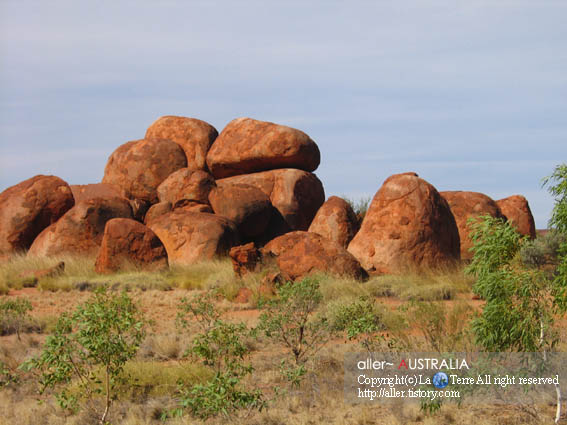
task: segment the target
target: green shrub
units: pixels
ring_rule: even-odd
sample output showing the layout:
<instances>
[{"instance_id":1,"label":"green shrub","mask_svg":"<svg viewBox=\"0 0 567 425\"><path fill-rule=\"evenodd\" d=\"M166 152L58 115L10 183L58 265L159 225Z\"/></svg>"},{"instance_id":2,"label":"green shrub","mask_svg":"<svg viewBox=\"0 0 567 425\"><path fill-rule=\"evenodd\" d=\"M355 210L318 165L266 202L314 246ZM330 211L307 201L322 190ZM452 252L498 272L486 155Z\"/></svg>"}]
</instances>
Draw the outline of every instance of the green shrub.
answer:
<instances>
[{"instance_id":1,"label":"green shrub","mask_svg":"<svg viewBox=\"0 0 567 425\"><path fill-rule=\"evenodd\" d=\"M17 298L15 299L6 299L0 302L0 335L3 335L15 332L19 341L20 339L21 341L20 332L27 327L32 320L28 312L34 310L29 300L22 298Z\"/></svg>"},{"instance_id":2,"label":"green shrub","mask_svg":"<svg viewBox=\"0 0 567 425\"><path fill-rule=\"evenodd\" d=\"M331 330L327 319L321 315L315 316L314 314L322 300L322 295L319 289L319 281L311 277L307 277L297 282L288 282L279 287L278 297L267 302L265 311L260 315L260 323L257 329L262 332L268 337L280 343L292 353L296 364L302 363L310 356L315 354L331 336Z\"/></svg>"},{"instance_id":3,"label":"green shrub","mask_svg":"<svg viewBox=\"0 0 567 425\"><path fill-rule=\"evenodd\" d=\"M123 373L125 364L134 357L145 335L145 321L140 310L124 292L119 296L108 292L103 288L98 288L91 298L77 307L76 311L70 315L65 313L60 316L54 334L47 338L41 355L26 362L24 366L25 370L38 369L41 373L39 390L43 393L47 388L62 387L56 396L59 405L64 409L77 410L80 397L90 401L96 396L104 396L104 409L101 413L95 408L87 405L100 419L101 424L106 423L112 402L117 398L116 390L128 380ZM75 386L72 391L69 386L72 382Z\"/></svg>"},{"instance_id":4,"label":"green shrub","mask_svg":"<svg viewBox=\"0 0 567 425\"><path fill-rule=\"evenodd\" d=\"M221 320L221 314L214 305L215 296L211 291L202 296L190 299L182 298L179 308L177 322L181 328L188 328L195 321L201 332L195 336L186 354L206 366L213 369L214 375L204 383L195 383L180 382L178 389L180 397L180 406L169 413L174 416L180 416L187 408L194 416L204 419L221 414L228 417L234 412L244 408L262 410L265 404L261 390L249 390L240 388L241 379L253 372L252 366L244 361L250 351L245 339L249 332L244 323L231 323Z\"/></svg>"}]
</instances>

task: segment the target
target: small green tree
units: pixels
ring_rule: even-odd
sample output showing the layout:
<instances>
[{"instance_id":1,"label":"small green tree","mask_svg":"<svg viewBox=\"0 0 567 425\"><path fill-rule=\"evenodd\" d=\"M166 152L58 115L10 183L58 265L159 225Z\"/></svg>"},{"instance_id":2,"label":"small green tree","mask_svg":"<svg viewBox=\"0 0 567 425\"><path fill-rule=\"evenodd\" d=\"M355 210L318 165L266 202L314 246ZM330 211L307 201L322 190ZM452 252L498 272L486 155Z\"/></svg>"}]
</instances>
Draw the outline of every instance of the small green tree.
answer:
<instances>
[{"instance_id":1,"label":"small green tree","mask_svg":"<svg viewBox=\"0 0 567 425\"><path fill-rule=\"evenodd\" d=\"M91 406L86 406L101 418L99 424L106 424L112 402L116 399L116 388L127 381L123 373L124 365L135 356L145 334L145 322L142 313L125 292L118 296L108 292L103 288L99 288L88 301L78 306L73 314L61 314L53 334L47 338L41 355L25 363L24 369L37 369L41 372L40 381L40 391L44 392L48 388L62 387L55 395L61 408L76 411L81 398L91 402L96 395L105 398L102 412ZM77 389L70 389L68 384L73 382L77 384Z\"/></svg>"},{"instance_id":2,"label":"small green tree","mask_svg":"<svg viewBox=\"0 0 567 425\"><path fill-rule=\"evenodd\" d=\"M516 231L510 223L490 216L483 216L470 222L473 244L472 250L474 254L471 264L466 268L466 272L475 275L477 280L472 290L486 301L481 315L471 322L478 343L487 351L547 351L557 343L556 333L552 332L553 316L553 309L549 299L550 286L544 274L536 269L525 269L515 258L525 240Z\"/></svg>"},{"instance_id":3,"label":"small green tree","mask_svg":"<svg viewBox=\"0 0 567 425\"><path fill-rule=\"evenodd\" d=\"M185 354L203 362L203 364L213 369L215 375L204 384L186 385L183 381L179 383L180 402L179 407L171 413L175 416L180 416L186 408L195 416L204 419L221 414L228 417L234 412L244 408L261 410L266 405L261 391L241 389L241 379L253 372L252 366L244 362L245 359L251 351L245 342L245 338L249 331L244 323L230 323L221 319L221 314L215 307L213 293L209 292L203 296L190 299L183 298L179 306L177 321L179 326L183 328L190 328L192 324L196 323L199 330Z\"/></svg>"},{"instance_id":4,"label":"small green tree","mask_svg":"<svg viewBox=\"0 0 567 425\"><path fill-rule=\"evenodd\" d=\"M262 331L266 336L279 342L290 350L297 365L303 362L307 357L316 353L330 337L330 327L326 318L322 316L313 316L322 299L322 295L319 289L319 281L313 278L308 277L296 282L287 282L278 289L278 297L267 302L266 309L261 315L258 330Z\"/></svg>"},{"instance_id":5,"label":"small green tree","mask_svg":"<svg viewBox=\"0 0 567 425\"><path fill-rule=\"evenodd\" d=\"M20 333L25 323L30 321L32 319L27 312L32 311L33 308L29 300L22 298L18 298L14 299L6 299L0 302L0 335L11 330L16 332L18 340L21 341Z\"/></svg>"}]
</instances>

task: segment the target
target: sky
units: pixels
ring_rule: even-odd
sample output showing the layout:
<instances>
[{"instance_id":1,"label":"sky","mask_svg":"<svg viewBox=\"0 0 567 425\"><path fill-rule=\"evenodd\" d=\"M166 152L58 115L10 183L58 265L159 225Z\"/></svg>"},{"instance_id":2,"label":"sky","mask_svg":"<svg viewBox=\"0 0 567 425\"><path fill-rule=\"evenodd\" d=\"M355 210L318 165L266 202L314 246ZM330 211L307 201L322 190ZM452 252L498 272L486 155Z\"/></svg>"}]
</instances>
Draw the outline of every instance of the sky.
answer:
<instances>
[{"instance_id":1,"label":"sky","mask_svg":"<svg viewBox=\"0 0 567 425\"><path fill-rule=\"evenodd\" d=\"M567 1L524 0L376 1L291 0L281 1L51 1L0 0L0 191L37 174L55 174L73 185L100 182L108 156L125 141L142 139L148 126L161 115L178 115L204 119L220 131L232 119L245 116L298 128L309 134L321 150L322 162L316 173L324 184L326 196L372 197L390 174L413 171L440 190L467 190L481 192L497 199L520 193L528 198L538 228L546 228L554 201L540 184L567 156Z\"/></svg>"}]
</instances>

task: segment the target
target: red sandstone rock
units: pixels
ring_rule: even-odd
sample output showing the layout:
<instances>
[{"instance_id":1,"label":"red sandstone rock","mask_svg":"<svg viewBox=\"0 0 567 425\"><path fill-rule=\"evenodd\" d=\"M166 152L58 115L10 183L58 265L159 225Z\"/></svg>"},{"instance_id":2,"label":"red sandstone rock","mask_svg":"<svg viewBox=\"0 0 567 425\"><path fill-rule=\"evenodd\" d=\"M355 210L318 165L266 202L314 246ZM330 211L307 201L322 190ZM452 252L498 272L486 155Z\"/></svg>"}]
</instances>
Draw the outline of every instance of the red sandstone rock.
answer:
<instances>
[{"instance_id":1,"label":"red sandstone rock","mask_svg":"<svg viewBox=\"0 0 567 425\"><path fill-rule=\"evenodd\" d=\"M310 139L308 135L296 129L268 122L259 121L249 118L239 118L230 122L223 130L211 147L207 155L207 163L210 171L216 179L268 170L286 168L295 168L307 171L314 171L320 163L320 152L314 141Z\"/></svg>"},{"instance_id":2,"label":"red sandstone rock","mask_svg":"<svg viewBox=\"0 0 567 425\"><path fill-rule=\"evenodd\" d=\"M191 264L206 260L211 260L218 256L226 255L230 248L238 244L238 236L235 224L223 217L205 213L189 212L182 209L177 209L151 220L148 224L165 246L170 264Z\"/></svg>"},{"instance_id":3,"label":"red sandstone rock","mask_svg":"<svg viewBox=\"0 0 567 425\"><path fill-rule=\"evenodd\" d=\"M269 227L270 236L277 236L291 230L307 230L320 206L324 203L325 197L323 186L319 179L314 174L295 169L283 169L236 176L216 181L218 186L226 184L244 184L256 187L267 195L276 211L273 211L272 217Z\"/></svg>"},{"instance_id":4,"label":"red sandstone rock","mask_svg":"<svg viewBox=\"0 0 567 425\"><path fill-rule=\"evenodd\" d=\"M119 188L111 184L103 183L94 183L96 184L76 185L70 185L76 203L86 200L97 198L104 198L108 199L117 197L126 199L130 204L134 218L139 221L143 221L145 215L150 206L149 202L139 199L129 199L123 197Z\"/></svg>"},{"instance_id":5,"label":"red sandstone rock","mask_svg":"<svg viewBox=\"0 0 567 425\"><path fill-rule=\"evenodd\" d=\"M269 197L259 189L250 185L221 183L209 193L209 200L215 214L226 217L231 220L236 224L241 236L251 238L260 235L265 232L271 218L273 210Z\"/></svg>"},{"instance_id":6,"label":"red sandstone rock","mask_svg":"<svg viewBox=\"0 0 567 425\"><path fill-rule=\"evenodd\" d=\"M35 240L30 248L28 255L37 256L50 256L63 254L82 255L93 255L97 253L101 243L106 222L113 218L132 218L132 211L128 202L122 198L95 198L80 202L72 208L55 223L46 228Z\"/></svg>"},{"instance_id":7,"label":"red sandstone rock","mask_svg":"<svg viewBox=\"0 0 567 425\"><path fill-rule=\"evenodd\" d=\"M267 244L261 251L263 256L272 255L276 256L276 261L284 278L290 280L296 280L317 272L323 272L362 280L368 278L367 274L356 258L336 242L327 239L315 233L299 231L294 231L278 237Z\"/></svg>"},{"instance_id":8,"label":"red sandstone rock","mask_svg":"<svg viewBox=\"0 0 567 425\"><path fill-rule=\"evenodd\" d=\"M75 202L69 185L58 177L52 176L37 175L5 190L0 195L0 255L8 257L10 254L29 249L33 241L45 228L54 223L73 206Z\"/></svg>"},{"instance_id":9,"label":"red sandstone rock","mask_svg":"<svg viewBox=\"0 0 567 425\"><path fill-rule=\"evenodd\" d=\"M536 239L536 233L535 222L527 200L524 196L518 195L515 195L495 201L502 213L515 227L521 235L527 235L532 239Z\"/></svg>"},{"instance_id":10,"label":"red sandstone rock","mask_svg":"<svg viewBox=\"0 0 567 425\"><path fill-rule=\"evenodd\" d=\"M168 267L167 254L165 248L155 233L145 226L137 221L125 218L116 218L108 221L106 224L100 249L96 260L95 269L97 273L112 273L118 271L126 265L132 264L145 270L156 270Z\"/></svg>"},{"instance_id":11,"label":"red sandstone rock","mask_svg":"<svg viewBox=\"0 0 567 425\"><path fill-rule=\"evenodd\" d=\"M172 173L158 186L157 191L158 197L160 202L170 202L173 204L183 200L193 201L204 204L208 204L208 199L209 193L216 185L212 176L206 172L201 170L191 170L187 168L183 168Z\"/></svg>"},{"instance_id":12,"label":"red sandstone rock","mask_svg":"<svg viewBox=\"0 0 567 425\"><path fill-rule=\"evenodd\" d=\"M178 144L170 140L160 139L143 139L136 141L131 141L117 148L110 157L106 165L103 179L103 183L111 184L119 188L122 196L131 199L141 199L152 204L158 202L157 188L170 174L179 169L187 166L187 161L184 152Z\"/></svg>"},{"instance_id":13,"label":"red sandstone rock","mask_svg":"<svg viewBox=\"0 0 567 425\"><path fill-rule=\"evenodd\" d=\"M311 224L308 231L313 233L317 233L326 238L334 241L346 248L358 230L359 225L359 221L350 204L341 198L332 196L321 206Z\"/></svg>"},{"instance_id":14,"label":"red sandstone rock","mask_svg":"<svg viewBox=\"0 0 567 425\"><path fill-rule=\"evenodd\" d=\"M206 170L206 156L210 147L217 137L218 133L214 127L204 121L193 118L174 116L163 116L156 120L147 130L145 138L169 139L180 145L186 154L187 162L187 167L192 170Z\"/></svg>"},{"instance_id":15,"label":"red sandstone rock","mask_svg":"<svg viewBox=\"0 0 567 425\"><path fill-rule=\"evenodd\" d=\"M74 185L70 186L72 192L75 199L75 203L78 203L84 200L87 200L95 198L107 198L123 197L119 188L111 184L103 183L94 183L96 184Z\"/></svg>"},{"instance_id":16,"label":"red sandstone rock","mask_svg":"<svg viewBox=\"0 0 567 425\"><path fill-rule=\"evenodd\" d=\"M234 300L235 303L240 303L245 304L249 302L253 294L251 290L249 288L243 287L241 288L240 288L238 293Z\"/></svg>"},{"instance_id":17,"label":"red sandstone rock","mask_svg":"<svg viewBox=\"0 0 567 425\"><path fill-rule=\"evenodd\" d=\"M472 259L473 253L469 250L473 245L472 241L469 236L470 230L468 223L468 219L484 215L489 215L493 217L502 217L500 209L494 200L482 193L465 191L445 191L440 193L448 202L457 224L459 231L461 251L461 258L464 260Z\"/></svg>"},{"instance_id":18,"label":"red sandstone rock","mask_svg":"<svg viewBox=\"0 0 567 425\"><path fill-rule=\"evenodd\" d=\"M231 258L233 267L235 274L241 277L247 273L255 271L257 265L261 258L259 250L255 246L253 242L243 245L234 247L230 250L229 255Z\"/></svg>"},{"instance_id":19,"label":"red sandstone rock","mask_svg":"<svg viewBox=\"0 0 567 425\"><path fill-rule=\"evenodd\" d=\"M433 186L412 172L390 176L374 197L362 223L361 228L349 245L348 249L361 263L366 270L384 273L401 273L409 269L436 268L451 264L459 259L459 236L456 223L447 203Z\"/></svg>"}]
</instances>

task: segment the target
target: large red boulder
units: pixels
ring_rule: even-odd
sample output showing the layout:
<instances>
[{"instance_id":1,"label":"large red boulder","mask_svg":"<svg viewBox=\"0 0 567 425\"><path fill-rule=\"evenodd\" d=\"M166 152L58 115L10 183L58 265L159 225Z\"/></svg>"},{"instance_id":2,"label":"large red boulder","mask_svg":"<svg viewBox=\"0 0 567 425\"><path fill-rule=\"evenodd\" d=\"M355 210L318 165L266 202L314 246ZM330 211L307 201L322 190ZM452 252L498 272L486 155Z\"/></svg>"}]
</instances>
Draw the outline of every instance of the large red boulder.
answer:
<instances>
[{"instance_id":1,"label":"large red boulder","mask_svg":"<svg viewBox=\"0 0 567 425\"><path fill-rule=\"evenodd\" d=\"M70 186L76 203L86 200L96 198L108 198L123 197L119 188L111 184L103 183L93 183L95 184L75 185Z\"/></svg>"},{"instance_id":2,"label":"large red boulder","mask_svg":"<svg viewBox=\"0 0 567 425\"><path fill-rule=\"evenodd\" d=\"M191 170L188 168L183 168L172 173L158 186L157 191L158 197L160 202L171 202L173 205L182 200L194 201L200 203L207 204L209 193L216 185L213 177L207 172L200 170Z\"/></svg>"},{"instance_id":3,"label":"large red boulder","mask_svg":"<svg viewBox=\"0 0 567 425\"><path fill-rule=\"evenodd\" d=\"M63 254L80 255L93 255L97 253L102 240L106 223L113 218L132 218L132 210L128 201L122 198L94 198L79 202L56 222L45 229L35 240L28 251L28 255L39 256L50 256Z\"/></svg>"},{"instance_id":4,"label":"large red boulder","mask_svg":"<svg viewBox=\"0 0 567 425\"><path fill-rule=\"evenodd\" d=\"M289 168L295 168L307 171L314 171L320 163L320 152L314 141L306 134L296 129L268 122L259 121L249 118L239 118L230 122L223 130L211 147L207 155L207 163L210 171L216 179L274 169Z\"/></svg>"},{"instance_id":5,"label":"large red boulder","mask_svg":"<svg viewBox=\"0 0 567 425\"><path fill-rule=\"evenodd\" d=\"M117 197L127 199L132 208L133 216L137 221L143 221L144 216L150 206L149 202L139 199L128 199L123 197L119 188L111 184L103 183L94 183L96 184L74 185L70 186L76 203L86 200L97 198L115 198Z\"/></svg>"},{"instance_id":6,"label":"large red boulder","mask_svg":"<svg viewBox=\"0 0 567 425\"><path fill-rule=\"evenodd\" d=\"M153 231L137 221L125 218L114 218L107 222L105 228L99 252L96 260L95 269L98 273L112 273L118 271L126 265L134 265L145 270L156 270L165 268L168 264L167 259L167 254L165 248Z\"/></svg>"},{"instance_id":7,"label":"large red boulder","mask_svg":"<svg viewBox=\"0 0 567 425\"><path fill-rule=\"evenodd\" d=\"M505 217L512 223L519 233L528 236L532 239L536 239L536 233L535 222L527 200L524 196L518 195L514 195L503 199L497 200L496 203Z\"/></svg>"},{"instance_id":8,"label":"large red boulder","mask_svg":"<svg viewBox=\"0 0 567 425\"><path fill-rule=\"evenodd\" d=\"M281 169L236 176L216 181L217 185L230 184L244 184L256 187L267 195L275 209L268 229L275 237L291 230L307 230L320 206L325 202L325 196L323 186L319 179L313 174L305 171L294 169Z\"/></svg>"},{"instance_id":9,"label":"large red boulder","mask_svg":"<svg viewBox=\"0 0 567 425\"><path fill-rule=\"evenodd\" d=\"M252 238L260 235L265 232L271 218L273 209L269 197L262 191L256 187L244 184L229 184L222 182L214 189L209 193L209 200L215 214L229 218L232 221L237 225L240 235L246 238Z\"/></svg>"},{"instance_id":10,"label":"large red boulder","mask_svg":"<svg viewBox=\"0 0 567 425\"><path fill-rule=\"evenodd\" d=\"M187 160L184 152L178 144L170 140L162 139L144 139L136 141L132 141L122 145L113 152L106 165L102 182L115 185L126 198L143 200L152 204L158 202L157 188L170 174L179 169L187 167Z\"/></svg>"},{"instance_id":11,"label":"large red boulder","mask_svg":"<svg viewBox=\"0 0 567 425\"><path fill-rule=\"evenodd\" d=\"M368 277L366 272L355 257L337 243L314 233L299 231L294 231L278 237L268 243L262 250L262 256L272 255L276 257L276 261L284 278L288 280L296 280L315 273L327 273L362 280Z\"/></svg>"},{"instance_id":12,"label":"large red boulder","mask_svg":"<svg viewBox=\"0 0 567 425\"><path fill-rule=\"evenodd\" d=\"M472 258L473 254L470 250L473 245L470 235L471 231L468 221L469 219L484 215L489 215L496 218L501 218L502 216L500 209L494 200L482 193L466 191L444 191L440 193L447 201L455 218L459 231L461 251L461 259L468 260Z\"/></svg>"},{"instance_id":13,"label":"large red boulder","mask_svg":"<svg viewBox=\"0 0 567 425\"><path fill-rule=\"evenodd\" d=\"M365 216L359 231L348 246L348 251L358 259L366 270L382 273L400 273L417 269L432 269L452 264L459 259L459 236L455 219L447 203L433 186L413 173L406 173L389 176L374 197Z\"/></svg>"},{"instance_id":14,"label":"large red boulder","mask_svg":"<svg viewBox=\"0 0 567 425\"><path fill-rule=\"evenodd\" d=\"M180 145L186 154L187 162L187 167L192 170L206 170L206 158L208 150L219 134L214 127L204 121L193 118L174 116L163 116L158 119L147 129L145 138L169 139Z\"/></svg>"},{"instance_id":15,"label":"large red boulder","mask_svg":"<svg viewBox=\"0 0 567 425\"><path fill-rule=\"evenodd\" d=\"M317 233L326 238L334 241L346 248L358 230L359 226L358 219L350 204L340 197L332 196L324 203L318 211L309 228L309 232Z\"/></svg>"},{"instance_id":16,"label":"large red boulder","mask_svg":"<svg viewBox=\"0 0 567 425\"><path fill-rule=\"evenodd\" d=\"M0 256L8 256L13 253L27 250L38 235L46 228L54 223L70 209L75 203L73 195L69 185L58 177L52 176L37 175L5 190L0 195Z\"/></svg>"},{"instance_id":17,"label":"large red boulder","mask_svg":"<svg viewBox=\"0 0 567 425\"><path fill-rule=\"evenodd\" d=\"M148 225L159 238L165 246L170 264L191 264L206 260L211 260L218 256L226 255L233 246L238 245L239 239L235 224L225 218L213 214L185 211L181 208L162 215L151 220Z\"/></svg>"}]
</instances>

